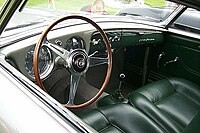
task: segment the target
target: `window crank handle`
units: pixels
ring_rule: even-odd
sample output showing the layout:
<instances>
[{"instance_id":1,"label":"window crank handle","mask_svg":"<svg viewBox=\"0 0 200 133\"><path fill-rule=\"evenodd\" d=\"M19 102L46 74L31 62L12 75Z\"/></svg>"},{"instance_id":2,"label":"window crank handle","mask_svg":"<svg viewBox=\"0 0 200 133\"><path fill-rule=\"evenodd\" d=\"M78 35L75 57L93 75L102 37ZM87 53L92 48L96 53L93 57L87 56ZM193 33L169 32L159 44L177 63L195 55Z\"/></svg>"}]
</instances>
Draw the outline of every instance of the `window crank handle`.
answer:
<instances>
[{"instance_id":1,"label":"window crank handle","mask_svg":"<svg viewBox=\"0 0 200 133\"><path fill-rule=\"evenodd\" d=\"M171 60L165 63L164 66L169 65L167 64L175 63L179 61L179 57L175 57L175 59L173 60Z\"/></svg>"}]
</instances>

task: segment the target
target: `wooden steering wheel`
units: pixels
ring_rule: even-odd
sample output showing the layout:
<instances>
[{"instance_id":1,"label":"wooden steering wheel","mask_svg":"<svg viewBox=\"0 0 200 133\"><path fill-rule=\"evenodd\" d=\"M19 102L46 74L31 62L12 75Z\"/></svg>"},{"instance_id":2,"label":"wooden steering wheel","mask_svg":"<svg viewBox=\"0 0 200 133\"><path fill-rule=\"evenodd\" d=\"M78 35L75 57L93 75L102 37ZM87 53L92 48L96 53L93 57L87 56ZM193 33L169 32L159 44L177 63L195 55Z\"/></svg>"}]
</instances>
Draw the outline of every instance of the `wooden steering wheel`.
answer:
<instances>
[{"instance_id":1,"label":"wooden steering wheel","mask_svg":"<svg viewBox=\"0 0 200 133\"><path fill-rule=\"evenodd\" d=\"M112 57L111 46L109 42L107 37L104 32L95 22L88 18L81 16L75 15L71 15L73 16L67 16L59 19L47 27L47 28L42 34L37 44L36 45L34 52L33 65L36 83L46 92L47 92L40 78L38 67L39 52L42 46L44 45L50 49L54 52L64 60L66 65L64 66L69 70L70 74L70 86L69 99L67 103L62 105L65 107L70 108L81 108L86 106L92 103L98 99L103 92L105 88L109 81L111 73L112 67ZM69 51L55 44L53 44L48 41L43 42L45 40L48 33L54 26L63 21L70 19L80 19L85 21L89 23L94 26L101 35L103 39L106 46L107 52L107 58L102 58L98 57L88 56L88 53L83 49L76 49ZM98 92L94 97L87 101L81 104L75 105L74 102L75 96L79 82L81 76L87 72L88 68L93 66L100 65L102 64L107 64L107 73L104 81L101 87Z\"/></svg>"}]
</instances>

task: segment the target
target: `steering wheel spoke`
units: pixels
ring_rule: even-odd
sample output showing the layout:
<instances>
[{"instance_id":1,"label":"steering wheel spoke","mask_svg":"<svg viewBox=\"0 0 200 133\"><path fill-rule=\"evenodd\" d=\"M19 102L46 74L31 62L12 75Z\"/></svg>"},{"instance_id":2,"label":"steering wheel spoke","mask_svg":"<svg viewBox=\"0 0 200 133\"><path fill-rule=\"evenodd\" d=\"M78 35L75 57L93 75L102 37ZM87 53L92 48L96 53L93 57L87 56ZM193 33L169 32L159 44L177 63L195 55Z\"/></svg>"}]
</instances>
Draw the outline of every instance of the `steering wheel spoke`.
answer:
<instances>
[{"instance_id":1,"label":"steering wheel spoke","mask_svg":"<svg viewBox=\"0 0 200 133\"><path fill-rule=\"evenodd\" d=\"M100 57L94 57L90 56L89 59L89 67L91 67L105 64L109 64L109 60L107 56L106 58Z\"/></svg>"},{"instance_id":2,"label":"steering wheel spoke","mask_svg":"<svg viewBox=\"0 0 200 133\"><path fill-rule=\"evenodd\" d=\"M74 106L74 101L77 90L78 85L80 80L81 75L79 75L71 74L70 87L69 99L67 105L72 106Z\"/></svg>"},{"instance_id":3,"label":"steering wheel spoke","mask_svg":"<svg viewBox=\"0 0 200 133\"><path fill-rule=\"evenodd\" d=\"M66 60L69 55L69 51L68 51L61 47L55 44L48 42L46 43L44 43L43 46L45 46L52 50L54 52L63 59Z\"/></svg>"}]
</instances>

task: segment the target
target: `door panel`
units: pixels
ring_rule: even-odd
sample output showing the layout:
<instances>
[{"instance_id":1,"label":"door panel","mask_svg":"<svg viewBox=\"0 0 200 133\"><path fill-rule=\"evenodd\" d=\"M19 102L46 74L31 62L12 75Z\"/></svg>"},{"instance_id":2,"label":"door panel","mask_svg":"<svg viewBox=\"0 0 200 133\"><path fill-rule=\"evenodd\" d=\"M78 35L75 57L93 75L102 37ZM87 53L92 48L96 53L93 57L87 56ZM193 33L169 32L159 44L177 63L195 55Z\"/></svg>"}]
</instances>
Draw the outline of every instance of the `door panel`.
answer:
<instances>
[{"instance_id":1,"label":"door panel","mask_svg":"<svg viewBox=\"0 0 200 133\"><path fill-rule=\"evenodd\" d=\"M187 79L198 84L200 84L200 40L179 35L176 34L166 33L164 37L164 42L163 46L158 47L154 47L154 49L152 49L152 54L149 73L149 80L150 82L158 80L163 78L170 77L178 77ZM160 54L161 58L159 60L158 58Z\"/></svg>"}]
</instances>

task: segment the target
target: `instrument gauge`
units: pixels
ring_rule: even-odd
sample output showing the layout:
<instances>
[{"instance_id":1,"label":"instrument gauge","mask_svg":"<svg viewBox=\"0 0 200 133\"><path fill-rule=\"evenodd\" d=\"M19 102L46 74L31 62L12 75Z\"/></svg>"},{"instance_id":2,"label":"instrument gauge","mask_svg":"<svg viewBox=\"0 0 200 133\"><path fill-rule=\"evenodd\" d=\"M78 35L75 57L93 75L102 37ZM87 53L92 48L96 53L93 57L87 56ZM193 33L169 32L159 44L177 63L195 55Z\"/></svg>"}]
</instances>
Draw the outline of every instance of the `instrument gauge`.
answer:
<instances>
[{"instance_id":1,"label":"instrument gauge","mask_svg":"<svg viewBox=\"0 0 200 133\"><path fill-rule=\"evenodd\" d=\"M42 46L44 47L41 47L39 54L38 64L38 68L40 76L41 79L45 78L50 72L52 67L52 56L50 51L48 47ZM34 78L34 74L33 61L34 51L34 47L33 47L29 49L26 56L25 63L25 68L27 72L30 77Z\"/></svg>"},{"instance_id":2,"label":"instrument gauge","mask_svg":"<svg viewBox=\"0 0 200 133\"><path fill-rule=\"evenodd\" d=\"M81 37L77 36L74 36L70 38L66 41L66 44L65 49L69 51L71 49L85 49L85 42Z\"/></svg>"}]
</instances>

